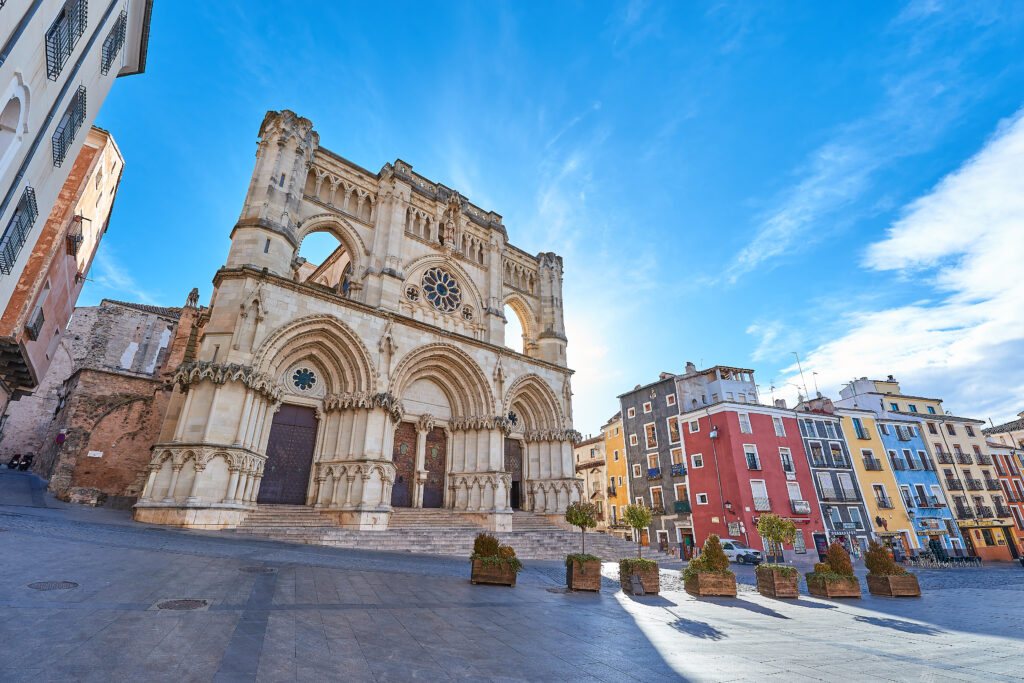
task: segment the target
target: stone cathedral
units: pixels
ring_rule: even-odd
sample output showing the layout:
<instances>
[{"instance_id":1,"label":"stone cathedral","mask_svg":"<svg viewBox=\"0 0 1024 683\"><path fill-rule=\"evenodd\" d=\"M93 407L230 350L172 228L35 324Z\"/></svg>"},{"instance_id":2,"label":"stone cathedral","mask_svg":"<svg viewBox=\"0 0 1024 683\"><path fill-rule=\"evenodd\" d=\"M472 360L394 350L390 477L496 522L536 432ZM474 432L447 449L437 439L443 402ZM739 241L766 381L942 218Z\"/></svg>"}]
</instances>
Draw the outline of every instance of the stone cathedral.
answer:
<instances>
[{"instance_id":1,"label":"stone cathedral","mask_svg":"<svg viewBox=\"0 0 1024 683\"><path fill-rule=\"evenodd\" d=\"M310 505L347 528L383 529L394 507L448 507L495 531L509 528L513 508L554 516L582 495L570 455L579 435L572 427L571 393L562 305L562 258L550 252L532 256L510 244L500 215L476 207L456 191L423 178L401 159L373 173L323 148L310 120L287 111L268 112L260 128L255 168L225 264L215 275L211 303L185 362L174 373L175 388L134 515L139 521L205 528L235 527L259 504ZM297 256L304 238L314 232L330 232L341 245L318 266ZM521 319L524 354L505 347L506 305Z\"/></svg>"}]
</instances>

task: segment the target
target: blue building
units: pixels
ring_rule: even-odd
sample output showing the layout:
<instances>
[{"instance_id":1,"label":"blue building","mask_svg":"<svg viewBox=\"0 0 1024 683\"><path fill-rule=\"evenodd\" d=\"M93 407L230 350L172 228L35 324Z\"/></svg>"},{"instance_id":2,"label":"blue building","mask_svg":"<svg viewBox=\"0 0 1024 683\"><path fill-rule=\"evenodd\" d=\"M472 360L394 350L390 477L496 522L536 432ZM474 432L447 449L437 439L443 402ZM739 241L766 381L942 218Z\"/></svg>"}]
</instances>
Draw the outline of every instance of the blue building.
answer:
<instances>
[{"instance_id":1,"label":"blue building","mask_svg":"<svg viewBox=\"0 0 1024 683\"><path fill-rule=\"evenodd\" d=\"M937 552L940 548L948 554L957 555L963 552L964 542L939 481L936 466L929 455L917 421L892 417L888 414L877 418L877 426L902 498L912 519L919 548Z\"/></svg>"}]
</instances>

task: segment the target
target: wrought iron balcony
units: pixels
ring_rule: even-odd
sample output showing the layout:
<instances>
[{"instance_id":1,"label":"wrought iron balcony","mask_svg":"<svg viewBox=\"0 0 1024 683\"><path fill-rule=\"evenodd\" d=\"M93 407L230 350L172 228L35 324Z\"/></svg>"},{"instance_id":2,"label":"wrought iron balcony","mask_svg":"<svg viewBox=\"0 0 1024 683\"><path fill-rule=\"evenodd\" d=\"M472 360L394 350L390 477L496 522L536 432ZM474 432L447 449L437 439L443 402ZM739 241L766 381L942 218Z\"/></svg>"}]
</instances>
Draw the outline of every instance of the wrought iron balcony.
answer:
<instances>
[{"instance_id":1,"label":"wrought iron balcony","mask_svg":"<svg viewBox=\"0 0 1024 683\"><path fill-rule=\"evenodd\" d=\"M87 101L85 85L79 87L71 103L52 136L52 152L53 164L56 168L61 166L72 146L77 133L85 121Z\"/></svg>"},{"instance_id":2,"label":"wrought iron balcony","mask_svg":"<svg viewBox=\"0 0 1024 683\"><path fill-rule=\"evenodd\" d=\"M821 492L821 499L824 500L837 501L842 500L842 496L836 489L832 488L828 488L822 487Z\"/></svg>"},{"instance_id":3,"label":"wrought iron balcony","mask_svg":"<svg viewBox=\"0 0 1024 683\"><path fill-rule=\"evenodd\" d=\"M880 461L872 457L865 457L863 458L865 469L871 471L881 471L882 469Z\"/></svg>"},{"instance_id":4,"label":"wrought iron balcony","mask_svg":"<svg viewBox=\"0 0 1024 683\"><path fill-rule=\"evenodd\" d=\"M659 505L655 505L652 509L652 513L658 515L663 515L665 514L665 510L663 506Z\"/></svg>"},{"instance_id":5,"label":"wrought iron balcony","mask_svg":"<svg viewBox=\"0 0 1024 683\"><path fill-rule=\"evenodd\" d=\"M66 239L67 253L72 256L76 256L84 239L82 225L82 216L73 216Z\"/></svg>"},{"instance_id":6,"label":"wrought iron balcony","mask_svg":"<svg viewBox=\"0 0 1024 683\"><path fill-rule=\"evenodd\" d=\"M879 509L893 509L893 504L890 499L886 498L876 498L876 504Z\"/></svg>"},{"instance_id":7,"label":"wrought iron balcony","mask_svg":"<svg viewBox=\"0 0 1024 683\"><path fill-rule=\"evenodd\" d=\"M937 455L937 459L940 464L953 464L954 462L953 456L949 453L943 452L939 452Z\"/></svg>"},{"instance_id":8,"label":"wrought iron balcony","mask_svg":"<svg viewBox=\"0 0 1024 683\"><path fill-rule=\"evenodd\" d=\"M997 479L985 478L985 484L986 490L991 491L1001 491L1002 488L1000 484Z\"/></svg>"},{"instance_id":9,"label":"wrought iron balcony","mask_svg":"<svg viewBox=\"0 0 1024 683\"><path fill-rule=\"evenodd\" d=\"M995 503L995 516L1009 518L1012 514L1009 508L999 503Z\"/></svg>"},{"instance_id":10,"label":"wrought iron balcony","mask_svg":"<svg viewBox=\"0 0 1024 683\"><path fill-rule=\"evenodd\" d=\"M38 216L38 211L33 187L26 187L12 216L0 240L0 273L11 274L19 254L25 242L26 238Z\"/></svg>"},{"instance_id":11,"label":"wrought iron balcony","mask_svg":"<svg viewBox=\"0 0 1024 683\"><path fill-rule=\"evenodd\" d=\"M47 64L47 79L56 81L66 63L70 57L80 37L84 34L87 24L87 0L74 0L64 5L45 34L45 45Z\"/></svg>"},{"instance_id":12,"label":"wrought iron balcony","mask_svg":"<svg viewBox=\"0 0 1024 683\"><path fill-rule=\"evenodd\" d=\"M955 516L959 519L969 519L974 517L974 514L972 510L969 506L965 506L961 504L957 504L955 510Z\"/></svg>"},{"instance_id":13,"label":"wrought iron balcony","mask_svg":"<svg viewBox=\"0 0 1024 683\"><path fill-rule=\"evenodd\" d=\"M963 483L956 479L947 478L945 483L948 490L963 490Z\"/></svg>"},{"instance_id":14,"label":"wrought iron balcony","mask_svg":"<svg viewBox=\"0 0 1024 683\"><path fill-rule=\"evenodd\" d=\"M754 505L754 509L758 511L771 511L770 499L767 497L754 497L753 500Z\"/></svg>"},{"instance_id":15,"label":"wrought iron balcony","mask_svg":"<svg viewBox=\"0 0 1024 683\"><path fill-rule=\"evenodd\" d=\"M683 464L679 463L675 463L671 465L671 476L685 476L687 472L686 468Z\"/></svg>"},{"instance_id":16,"label":"wrought iron balcony","mask_svg":"<svg viewBox=\"0 0 1024 683\"><path fill-rule=\"evenodd\" d=\"M982 481L977 479L971 478L966 478L966 485L968 490L975 491L979 491L984 490L984 485Z\"/></svg>"},{"instance_id":17,"label":"wrought iron balcony","mask_svg":"<svg viewBox=\"0 0 1024 683\"><path fill-rule=\"evenodd\" d=\"M973 464L973 458L970 454L966 453L956 453L956 459L957 463L964 465L969 465Z\"/></svg>"},{"instance_id":18,"label":"wrought iron balcony","mask_svg":"<svg viewBox=\"0 0 1024 683\"><path fill-rule=\"evenodd\" d=\"M982 453L977 455L978 465L993 465L993 458L987 454Z\"/></svg>"},{"instance_id":19,"label":"wrought iron balcony","mask_svg":"<svg viewBox=\"0 0 1024 683\"><path fill-rule=\"evenodd\" d=\"M127 18L127 13L122 11L112 27L110 32L104 41L101 53L101 74L107 75L112 65L124 42L125 38Z\"/></svg>"},{"instance_id":20,"label":"wrought iron balcony","mask_svg":"<svg viewBox=\"0 0 1024 683\"><path fill-rule=\"evenodd\" d=\"M906 464L900 459L894 458L890 460L894 471L901 471L906 470Z\"/></svg>"},{"instance_id":21,"label":"wrought iron balcony","mask_svg":"<svg viewBox=\"0 0 1024 683\"><path fill-rule=\"evenodd\" d=\"M28 336L32 341L38 339L43 325L45 321L42 307L36 307L36 308L25 327L26 336Z\"/></svg>"},{"instance_id":22,"label":"wrought iron balcony","mask_svg":"<svg viewBox=\"0 0 1024 683\"><path fill-rule=\"evenodd\" d=\"M650 480L659 479L661 476L661 472L660 468L649 468L647 471L647 478Z\"/></svg>"},{"instance_id":23,"label":"wrought iron balcony","mask_svg":"<svg viewBox=\"0 0 1024 683\"><path fill-rule=\"evenodd\" d=\"M686 500L684 501L675 501L673 506L674 512L678 514L683 513L688 514L692 512L690 501Z\"/></svg>"},{"instance_id":24,"label":"wrought iron balcony","mask_svg":"<svg viewBox=\"0 0 1024 683\"><path fill-rule=\"evenodd\" d=\"M811 510L810 504L808 500L790 499L791 509L794 514L810 514Z\"/></svg>"},{"instance_id":25,"label":"wrought iron balcony","mask_svg":"<svg viewBox=\"0 0 1024 683\"><path fill-rule=\"evenodd\" d=\"M921 454L921 460L922 466L925 471L935 471L935 466L930 457L924 454Z\"/></svg>"},{"instance_id":26,"label":"wrought iron balcony","mask_svg":"<svg viewBox=\"0 0 1024 683\"><path fill-rule=\"evenodd\" d=\"M975 508L979 517L986 518L991 518L995 516L994 512L992 507L984 505L977 505Z\"/></svg>"}]
</instances>

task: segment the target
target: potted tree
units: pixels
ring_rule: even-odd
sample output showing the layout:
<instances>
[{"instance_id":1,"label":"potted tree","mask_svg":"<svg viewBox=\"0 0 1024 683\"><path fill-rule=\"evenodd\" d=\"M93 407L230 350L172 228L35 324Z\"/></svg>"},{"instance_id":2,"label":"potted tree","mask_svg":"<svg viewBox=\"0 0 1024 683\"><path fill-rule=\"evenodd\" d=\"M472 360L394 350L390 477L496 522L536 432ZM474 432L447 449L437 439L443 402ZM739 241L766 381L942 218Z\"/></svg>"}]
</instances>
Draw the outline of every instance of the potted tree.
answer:
<instances>
[{"instance_id":1,"label":"potted tree","mask_svg":"<svg viewBox=\"0 0 1024 683\"><path fill-rule=\"evenodd\" d=\"M860 598L862 594L859 581L854 574L851 562L845 550L837 543L832 543L827 550L825 562L819 562L814 564L814 571L806 574L808 590L811 595L824 598L847 597L853 597Z\"/></svg>"},{"instance_id":2,"label":"potted tree","mask_svg":"<svg viewBox=\"0 0 1024 683\"><path fill-rule=\"evenodd\" d=\"M708 596L728 596L735 597L737 593L735 574L729 570L729 560L722 549L718 535L710 534L699 554L690 560L687 567L682 572L686 592L699 597Z\"/></svg>"},{"instance_id":3,"label":"potted tree","mask_svg":"<svg viewBox=\"0 0 1024 683\"><path fill-rule=\"evenodd\" d=\"M891 597L920 597L921 591L917 577L895 562L887 550L880 544L875 541L871 541L868 550L865 554L865 563L869 571L867 575L867 584L870 594Z\"/></svg>"},{"instance_id":4,"label":"potted tree","mask_svg":"<svg viewBox=\"0 0 1024 683\"><path fill-rule=\"evenodd\" d=\"M516 557L513 547L505 545L500 545L496 537L482 532L475 538L473 554L471 556L471 583L476 584L480 583L515 586L517 574L523 569L523 565Z\"/></svg>"},{"instance_id":5,"label":"potted tree","mask_svg":"<svg viewBox=\"0 0 1024 683\"><path fill-rule=\"evenodd\" d=\"M655 561L642 559L642 540L640 536L640 530L647 528L651 521L651 510L641 504L631 504L622 509L622 519L632 527L637 534L638 554L636 558L630 558L620 559L619 565L620 573L620 584L623 590L627 592L631 591L630 577L635 575L639 577L645 592L657 594L660 589L658 565Z\"/></svg>"},{"instance_id":6,"label":"potted tree","mask_svg":"<svg viewBox=\"0 0 1024 683\"><path fill-rule=\"evenodd\" d=\"M797 531L795 524L791 519L781 517L775 514L769 513L760 516L757 523L757 532L766 542L766 549L770 562L775 559L775 563L761 564L755 568L757 587L759 593L767 597L780 598L797 598L799 594L799 574L795 567L777 562L783 557L782 543L793 543Z\"/></svg>"},{"instance_id":7,"label":"potted tree","mask_svg":"<svg viewBox=\"0 0 1024 683\"><path fill-rule=\"evenodd\" d=\"M585 537L586 529L595 527L597 523L597 509L595 505L585 502L574 502L568 506L565 515L565 519L568 523L581 529L581 552L567 555L565 560L567 587L571 590L584 590L599 591L601 583L601 559L585 552Z\"/></svg>"}]
</instances>

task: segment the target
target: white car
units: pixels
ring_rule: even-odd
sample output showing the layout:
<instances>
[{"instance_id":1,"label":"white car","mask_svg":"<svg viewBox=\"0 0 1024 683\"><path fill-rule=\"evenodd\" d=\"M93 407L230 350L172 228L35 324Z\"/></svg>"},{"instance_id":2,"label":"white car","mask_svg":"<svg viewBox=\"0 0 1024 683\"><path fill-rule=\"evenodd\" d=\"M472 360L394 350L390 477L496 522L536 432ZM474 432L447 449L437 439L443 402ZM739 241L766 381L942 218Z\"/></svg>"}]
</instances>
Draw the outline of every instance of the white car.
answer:
<instances>
[{"instance_id":1,"label":"white car","mask_svg":"<svg viewBox=\"0 0 1024 683\"><path fill-rule=\"evenodd\" d=\"M732 539L722 539L721 544L724 552L730 561L742 564L757 564L763 562L763 558L761 552L748 547L740 541Z\"/></svg>"}]
</instances>

